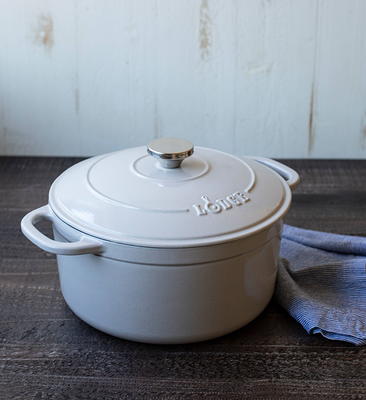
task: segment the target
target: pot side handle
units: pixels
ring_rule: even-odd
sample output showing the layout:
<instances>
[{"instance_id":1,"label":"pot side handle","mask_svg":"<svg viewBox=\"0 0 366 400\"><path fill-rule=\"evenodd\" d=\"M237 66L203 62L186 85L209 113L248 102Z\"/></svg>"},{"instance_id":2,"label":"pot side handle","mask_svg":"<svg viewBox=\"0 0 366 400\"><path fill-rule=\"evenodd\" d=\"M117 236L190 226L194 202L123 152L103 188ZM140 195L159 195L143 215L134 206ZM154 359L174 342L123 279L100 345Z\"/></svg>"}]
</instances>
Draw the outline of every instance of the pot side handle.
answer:
<instances>
[{"instance_id":1,"label":"pot side handle","mask_svg":"<svg viewBox=\"0 0 366 400\"><path fill-rule=\"evenodd\" d=\"M21 221L21 229L23 233L29 240L42 249L48 252L61 255L72 255L91 254L100 253L103 249L102 244L96 240L88 239L90 238L82 237L79 241L73 242L60 242L49 238L39 231L35 226L36 223L42 220L47 220L53 222L54 216L50 213L49 206L45 205L28 213Z\"/></svg>"},{"instance_id":2,"label":"pot side handle","mask_svg":"<svg viewBox=\"0 0 366 400\"><path fill-rule=\"evenodd\" d=\"M261 157L253 157L253 159L266 166L270 168L276 172L285 179L291 190L294 190L299 183L300 182L300 178L297 172L296 171L281 163L272 159Z\"/></svg>"}]
</instances>

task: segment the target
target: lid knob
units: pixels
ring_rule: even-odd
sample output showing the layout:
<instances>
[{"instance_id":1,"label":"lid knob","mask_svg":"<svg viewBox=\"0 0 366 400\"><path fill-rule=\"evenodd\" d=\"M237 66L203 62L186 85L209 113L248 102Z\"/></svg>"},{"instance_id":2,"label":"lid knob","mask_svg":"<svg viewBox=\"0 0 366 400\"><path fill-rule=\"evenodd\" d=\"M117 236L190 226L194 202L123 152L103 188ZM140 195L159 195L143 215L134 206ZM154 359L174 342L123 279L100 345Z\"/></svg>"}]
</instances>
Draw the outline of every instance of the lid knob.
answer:
<instances>
[{"instance_id":1,"label":"lid knob","mask_svg":"<svg viewBox=\"0 0 366 400\"><path fill-rule=\"evenodd\" d=\"M148 144L147 149L147 153L158 159L161 167L169 169L175 168L179 167L183 160L193 154L194 148L193 144L187 140L176 138L161 138L154 140Z\"/></svg>"}]
</instances>

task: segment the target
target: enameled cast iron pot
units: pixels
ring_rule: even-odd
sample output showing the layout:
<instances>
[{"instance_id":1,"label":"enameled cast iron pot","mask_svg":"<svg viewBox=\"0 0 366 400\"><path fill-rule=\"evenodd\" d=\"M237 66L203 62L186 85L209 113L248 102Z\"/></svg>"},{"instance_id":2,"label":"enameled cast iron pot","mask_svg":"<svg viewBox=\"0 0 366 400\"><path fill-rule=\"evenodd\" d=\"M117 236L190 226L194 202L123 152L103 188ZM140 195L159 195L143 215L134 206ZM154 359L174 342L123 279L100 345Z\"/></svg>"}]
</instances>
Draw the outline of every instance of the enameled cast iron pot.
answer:
<instances>
[{"instance_id":1,"label":"enameled cast iron pot","mask_svg":"<svg viewBox=\"0 0 366 400\"><path fill-rule=\"evenodd\" d=\"M216 337L238 329L256 317L265 307L273 294L276 276L282 220L290 205L292 190L300 179L295 171L271 159L248 157L241 159L223 152L197 146L194 153L192 144L181 139L164 138L153 141L148 147L137 147L87 159L71 167L56 179L49 192L49 204L31 212L22 219L21 228L26 237L45 251L57 254L57 258L62 292L67 303L76 315L97 329L122 338L151 343L181 343L198 341ZM53 223L54 240L43 235L34 225L45 218Z\"/></svg>"}]
</instances>

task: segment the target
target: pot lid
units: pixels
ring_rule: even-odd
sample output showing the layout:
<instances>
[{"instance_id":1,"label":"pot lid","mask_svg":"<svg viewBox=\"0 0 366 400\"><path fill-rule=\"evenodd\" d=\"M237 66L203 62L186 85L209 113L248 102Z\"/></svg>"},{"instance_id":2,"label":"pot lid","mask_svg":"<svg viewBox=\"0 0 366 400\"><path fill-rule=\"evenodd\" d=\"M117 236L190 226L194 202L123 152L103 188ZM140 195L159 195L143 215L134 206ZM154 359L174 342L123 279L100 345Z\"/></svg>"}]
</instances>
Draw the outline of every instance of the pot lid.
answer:
<instances>
[{"instance_id":1,"label":"pot lid","mask_svg":"<svg viewBox=\"0 0 366 400\"><path fill-rule=\"evenodd\" d=\"M287 211L291 200L291 192L285 180L273 170L251 157L240 158L214 149L193 146L190 142L172 138L163 138L151 142L147 148L143 146L119 151L91 158L74 165L57 178L50 189L49 202L55 214L66 223L83 232L105 240L139 246L170 247L187 247L214 244L242 237L263 229L277 220Z\"/></svg>"}]
</instances>

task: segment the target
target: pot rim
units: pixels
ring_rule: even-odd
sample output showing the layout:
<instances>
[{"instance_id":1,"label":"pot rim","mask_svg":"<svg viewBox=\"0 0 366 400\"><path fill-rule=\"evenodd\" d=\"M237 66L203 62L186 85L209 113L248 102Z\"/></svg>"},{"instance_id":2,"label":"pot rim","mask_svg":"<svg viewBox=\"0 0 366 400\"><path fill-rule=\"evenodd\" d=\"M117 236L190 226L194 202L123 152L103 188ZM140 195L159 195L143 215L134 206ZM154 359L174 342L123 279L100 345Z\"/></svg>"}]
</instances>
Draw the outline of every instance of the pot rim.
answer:
<instances>
[{"instance_id":1,"label":"pot rim","mask_svg":"<svg viewBox=\"0 0 366 400\"><path fill-rule=\"evenodd\" d=\"M56 240L71 242L77 241L84 237L85 239L99 243L102 249L101 251L92 254L101 258L107 258L122 262L151 265L168 266L189 266L223 260L243 255L248 254L254 251L259 251L269 242L273 240L280 240L283 222L281 218L271 226L260 232L238 240L234 240L224 243L195 247L165 247L167 248L140 246L113 242L105 240L96 239L84 233L65 223L56 216L52 220L54 233Z\"/></svg>"}]
</instances>

